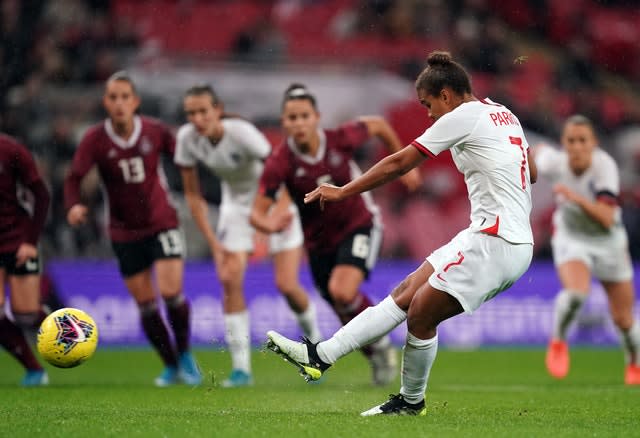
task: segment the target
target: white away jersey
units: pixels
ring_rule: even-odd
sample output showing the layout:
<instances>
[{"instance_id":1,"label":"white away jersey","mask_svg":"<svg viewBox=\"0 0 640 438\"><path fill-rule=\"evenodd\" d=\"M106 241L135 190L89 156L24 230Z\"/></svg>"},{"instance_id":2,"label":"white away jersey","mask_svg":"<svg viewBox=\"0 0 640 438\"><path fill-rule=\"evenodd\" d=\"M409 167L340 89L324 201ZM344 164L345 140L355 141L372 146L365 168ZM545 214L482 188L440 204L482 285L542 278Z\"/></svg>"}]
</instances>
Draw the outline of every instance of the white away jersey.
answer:
<instances>
[{"instance_id":1,"label":"white away jersey","mask_svg":"<svg viewBox=\"0 0 640 438\"><path fill-rule=\"evenodd\" d=\"M471 206L471 221L470 230L499 236L512 243L534 243L529 218L531 207L531 193L529 169L527 159L528 145L519 121L506 107L486 99L464 103L441 117L417 139L412 144L423 153L433 157L448 149L459 171L464 175Z\"/></svg>"},{"instance_id":2,"label":"white away jersey","mask_svg":"<svg viewBox=\"0 0 640 438\"><path fill-rule=\"evenodd\" d=\"M208 138L199 134L193 125L189 123L182 126L177 133L177 142L174 160L177 165L185 167L193 167L200 161L220 178L222 190L222 208L233 205L246 208L251 208L258 186L258 182L263 170L263 160L267 158L271 151L271 147L268 141L260 131L252 124L242 119L236 118L226 118L221 120L224 130L223 138L214 146Z\"/></svg>"},{"instance_id":3,"label":"white away jersey","mask_svg":"<svg viewBox=\"0 0 640 438\"><path fill-rule=\"evenodd\" d=\"M612 157L600 148L596 148L593 152L591 166L580 175L575 175L569 167L567 152L544 145L536 148L535 158L539 174L554 184L562 184L566 186L572 191L579 194L593 202L599 199L616 206L619 193L620 185L618 168ZM553 217L553 222L556 232L566 232L570 234L593 238L617 235L621 233L626 235L621 218L621 211L618 206L616 209L614 226L609 229L605 228L589 216L578 205L558 197L556 201L557 207Z\"/></svg>"}]
</instances>

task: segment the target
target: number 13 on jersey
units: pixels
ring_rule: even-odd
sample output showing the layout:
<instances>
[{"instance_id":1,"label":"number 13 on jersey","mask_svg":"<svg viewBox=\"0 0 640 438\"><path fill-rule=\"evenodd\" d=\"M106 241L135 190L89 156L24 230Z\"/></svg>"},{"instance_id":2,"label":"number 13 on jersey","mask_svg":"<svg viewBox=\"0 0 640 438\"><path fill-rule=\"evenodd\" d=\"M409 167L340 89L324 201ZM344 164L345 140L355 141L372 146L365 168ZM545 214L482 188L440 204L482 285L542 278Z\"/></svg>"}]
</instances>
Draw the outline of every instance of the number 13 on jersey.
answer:
<instances>
[{"instance_id":1,"label":"number 13 on jersey","mask_svg":"<svg viewBox=\"0 0 640 438\"><path fill-rule=\"evenodd\" d=\"M145 178L145 171L143 159L140 157L133 157L128 159L121 159L118 161L118 165L122 171L124 181L127 183L139 183L144 182Z\"/></svg>"}]
</instances>

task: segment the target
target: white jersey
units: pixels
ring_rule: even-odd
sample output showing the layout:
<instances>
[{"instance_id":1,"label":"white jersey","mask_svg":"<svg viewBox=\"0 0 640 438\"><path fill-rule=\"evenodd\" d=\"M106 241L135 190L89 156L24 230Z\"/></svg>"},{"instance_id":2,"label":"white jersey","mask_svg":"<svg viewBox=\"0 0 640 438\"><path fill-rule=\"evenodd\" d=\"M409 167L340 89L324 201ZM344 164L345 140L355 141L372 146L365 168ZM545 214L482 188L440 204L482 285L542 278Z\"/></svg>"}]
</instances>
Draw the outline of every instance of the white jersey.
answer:
<instances>
[{"instance_id":1,"label":"white jersey","mask_svg":"<svg viewBox=\"0 0 640 438\"><path fill-rule=\"evenodd\" d=\"M264 167L263 160L267 158L271 151L270 143L254 125L247 121L237 118L226 118L221 120L224 131L223 137L214 146L208 138L199 134L193 125L189 123L182 126L177 133L176 149L174 160L177 165L187 167L194 167L199 161L203 164L221 179L222 194L221 209L229 208L247 210L251 209L258 187L258 182Z\"/></svg>"},{"instance_id":2,"label":"white jersey","mask_svg":"<svg viewBox=\"0 0 640 438\"><path fill-rule=\"evenodd\" d=\"M562 184L566 186L572 191L593 202L600 198L608 202L615 203L619 194L620 184L618 167L612 157L600 148L596 148L593 153L591 166L580 175L575 175L569 166L567 152L545 145L536 149L535 159L539 174L554 184ZM616 204L615 220L614 225L608 229L604 227L590 216L576 204L557 197L557 207L553 216L553 223L556 233L566 233L575 237L592 240L615 239L626 239L626 232L623 226L621 216L621 210Z\"/></svg>"},{"instance_id":3,"label":"white jersey","mask_svg":"<svg viewBox=\"0 0 640 438\"><path fill-rule=\"evenodd\" d=\"M435 156L449 148L458 170L464 175L471 206L470 230L499 236L509 242L533 244L533 239L529 217L531 209L531 193L529 169L527 159L528 144L519 121L507 108L487 99L464 103L441 117L417 139L412 144L426 155Z\"/></svg>"}]
</instances>

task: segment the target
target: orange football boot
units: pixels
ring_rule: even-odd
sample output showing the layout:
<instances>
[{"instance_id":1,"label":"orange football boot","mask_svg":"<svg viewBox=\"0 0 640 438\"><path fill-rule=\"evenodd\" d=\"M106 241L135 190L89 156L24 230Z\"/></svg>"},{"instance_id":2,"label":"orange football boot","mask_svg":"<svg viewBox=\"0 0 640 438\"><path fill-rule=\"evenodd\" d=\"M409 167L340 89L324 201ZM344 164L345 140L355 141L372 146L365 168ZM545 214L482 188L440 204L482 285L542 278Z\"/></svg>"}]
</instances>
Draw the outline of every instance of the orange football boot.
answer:
<instances>
[{"instance_id":1,"label":"orange football boot","mask_svg":"<svg viewBox=\"0 0 640 438\"><path fill-rule=\"evenodd\" d=\"M570 361L569 356L568 344L562 340L553 339L549 344L546 355L545 363L548 371L551 376L557 379L562 379L568 374Z\"/></svg>"},{"instance_id":2,"label":"orange football boot","mask_svg":"<svg viewBox=\"0 0 640 438\"><path fill-rule=\"evenodd\" d=\"M631 364L626 367L625 374L625 385L640 385L640 366L638 365Z\"/></svg>"}]
</instances>

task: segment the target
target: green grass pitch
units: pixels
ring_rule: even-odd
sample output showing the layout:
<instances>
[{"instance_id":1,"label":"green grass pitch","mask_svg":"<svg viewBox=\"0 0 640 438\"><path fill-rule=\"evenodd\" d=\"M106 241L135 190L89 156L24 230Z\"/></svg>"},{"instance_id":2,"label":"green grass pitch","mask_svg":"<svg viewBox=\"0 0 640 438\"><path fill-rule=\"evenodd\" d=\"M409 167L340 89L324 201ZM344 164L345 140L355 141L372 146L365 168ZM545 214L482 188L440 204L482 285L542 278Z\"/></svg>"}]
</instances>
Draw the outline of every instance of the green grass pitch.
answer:
<instances>
[{"instance_id":1,"label":"green grass pitch","mask_svg":"<svg viewBox=\"0 0 640 438\"><path fill-rule=\"evenodd\" d=\"M22 370L4 351L0 351L0 431L2 437L106 436L229 437L237 436L342 437L410 437L414 436L525 437L603 436L620 437L640 436L640 388L623 386L623 354L618 350L572 350L573 368L565 381L553 381L544 371L542 350L504 349L463 352L442 350L432 371L427 398L428 412L426 417L360 418L358 413L386 399L389 393L398 391L400 381L383 388L371 387L368 363L358 354L349 355L330 370L322 384L308 385L296 373L295 369L271 352L255 352L253 359L255 386L241 389L222 389L216 385L228 372L230 361L227 352L198 350L196 354L206 376L206 383L200 387L154 388L151 382L161 369L160 362L150 350L126 350L100 349L90 361L75 369L63 370L48 368L52 384L45 388L20 388L17 384L22 376Z\"/></svg>"}]
</instances>

